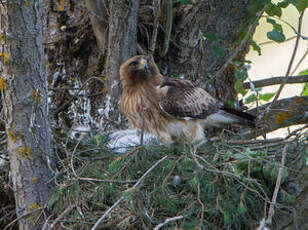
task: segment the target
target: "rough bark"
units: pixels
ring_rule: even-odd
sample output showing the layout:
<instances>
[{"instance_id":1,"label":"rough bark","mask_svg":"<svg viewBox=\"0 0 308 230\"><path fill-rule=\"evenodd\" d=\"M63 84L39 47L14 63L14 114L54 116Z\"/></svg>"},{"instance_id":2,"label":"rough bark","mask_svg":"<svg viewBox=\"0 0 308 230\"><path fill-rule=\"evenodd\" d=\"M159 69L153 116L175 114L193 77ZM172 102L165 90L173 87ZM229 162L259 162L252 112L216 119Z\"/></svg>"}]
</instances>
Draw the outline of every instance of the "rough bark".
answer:
<instances>
[{"instance_id":1,"label":"rough bark","mask_svg":"<svg viewBox=\"0 0 308 230\"><path fill-rule=\"evenodd\" d=\"M90 17L91 23L98 47L102 53L104 52L108 43L108 15L106 7L109 5L107 5L107 1L103 0L85 0L85 3L90 13Z\"/></svg>"},{"instance_id":2,"label":"rough bark","mask_svg":"<svg viewBox=\"0 0 308 230\"><path fill-rule=\"evenodd\" d=\"M41 229L44 222L42 211L45 208L46 202L54 186L52 178L53 174L48 164L52 162L51 139L51 133L48 118L46 73L45 66L45 59L43 45L43 14L42 1L33 0L25 1L9 1L9 3L1 7L1 34L5 34L5 44L2 54L6 54L11 57L7 60L2 60L3 80L4 108L8 147L14 190L17 216L20 217L28 213L32 213L19 219L19 229Z\"/></svg>"},{"instance_id":3,"label":"rough bark","mask_svg":"<svg viewBox=\"0 0 308 230\"><path fill-rule=\"evenodd\" d=\"M184 6L180 4L174 6L175 15L173 22L173 28L170 43L170 47L167 56L162 58L162 67L170 74L175 74L184 75L188 78L199 83L203 87L207 89L212 95L224 101L229 100L234 100L236 93L233 86L235 81L234 76L235 69L230 65L221 75L214 78L215 74L228 59L234 50L240 43L243 34L247 31L249 15L247 11L248 1L211 0L209 1L201 1L196 5L192 5ZM235 60L243 61L246 53L248 52L248 44L245 44L242 49L238 54ZM222 56L218 56L214 52L215 47L225 51ZM215 41L211 41L203 36L207 34L213 35L218 39Z\"/></svg>"},{"instance_id":4,"label":"rough bark","mask_svg":"<svg viewBox=\"0 0 308 230\"><path fill-rule=\"evenodd\" d=\"M260 122L260 128L246 133L243 133L243 137L248 138L252 138L271 132L280 128L288 127L293 125L308 124L308 110L307 112L308 105L308 96L303 97L293 97L279 100L273 105L268 113L266 109L270 103L264 105L253 109L248 112L252 114L259 115L265 114Z\"/></svg>"},{"instance_id":5,"label":"rough bark","mask_svg":"<svg viewBox=\"0 0 308 230\"><path fill-rule=\"evenodd\" d=\"M137 53L137 36L138 14L139 0L129 1L115 0L110 3L109 12L110 10L109 25L108 50L107 60L106 75L106 80L107 90L108 94L105 109L108 114L106 113L107 118L116 121L121 122L119 113L118 106L119 97L121 93L120 76L119 70L122 63L126 60Z\"/></svg>"}]
</instances>

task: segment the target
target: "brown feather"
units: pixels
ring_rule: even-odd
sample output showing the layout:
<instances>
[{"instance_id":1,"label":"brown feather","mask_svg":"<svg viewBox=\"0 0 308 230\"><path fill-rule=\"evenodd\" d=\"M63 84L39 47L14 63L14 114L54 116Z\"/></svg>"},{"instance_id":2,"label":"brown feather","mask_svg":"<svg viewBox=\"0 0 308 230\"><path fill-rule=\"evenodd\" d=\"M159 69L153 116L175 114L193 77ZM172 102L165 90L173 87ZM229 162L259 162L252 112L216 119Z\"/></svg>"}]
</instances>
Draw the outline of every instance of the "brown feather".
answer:
<instances>
[{"instance_id":1,"label":"brown feather","mask_svg":"<svg viewBox=\"0 0 308 230\"><path fill-rule=\"evenodd\" d=\"M131 58L122 64L120 70L121 82L123 86L123 91L120 105L122 113L127 117L132 128L145 129L145 131L152 133L166 143L175 141L178 138L182 138L187 141L199 141L204 138L203 127L207 125L213 125L223 123L228 123L237 122L241 119L237 117L240 113L233 112L230 117L227 110L223 111L223 104L211 96L201 88L194 86L190 81L179 79L168 78L161 75L152 57L140 55Z\"/></svg>"},{"instance_id":2,"label":"brown feather","mask_svg":"<svg viewBox=\"0 0 308 230\"><path fill-rule=\"evenodd\" d=\"M205 91L202 88L196 87L190 82L185 80L179 79L173 79L167 78L162 84L161 88L168 87L168 90L165 96L162 97L160 103L159 103L162 110L171 115L180 118L188 117L193 118L203 119L212 114L218 112L222 105L220 102L211 96Z\"/></svg>"}]
</instances>

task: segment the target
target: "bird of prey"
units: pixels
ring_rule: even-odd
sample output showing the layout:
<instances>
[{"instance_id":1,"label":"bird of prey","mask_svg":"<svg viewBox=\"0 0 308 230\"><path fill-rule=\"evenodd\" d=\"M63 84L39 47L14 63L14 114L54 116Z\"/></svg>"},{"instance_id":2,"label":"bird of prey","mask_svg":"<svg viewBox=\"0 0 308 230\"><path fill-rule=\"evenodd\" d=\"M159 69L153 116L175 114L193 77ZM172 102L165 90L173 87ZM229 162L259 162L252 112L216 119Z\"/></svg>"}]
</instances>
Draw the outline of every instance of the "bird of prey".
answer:
<instances>
[{"instance_id":1,"label":"bird of prey","mask_svg":"<svg viewBox=\"0 0 308 230\"><path fill-rule=\"evenodd\" d=\"M225 107L223 103L214 98L203 89L194 85L193 83L187 80L167 77L161 75L159 70L152 57L143 55L139 55L131 58L124 62L120 68L120 74L123 91L120 104L122 113L126 116L132 128L144 129L144 131L154 134L164 143L171 143L182 139L187 142L195 142L204 140L204 128L212 126L220 127L221 126L234 123L251 126L255 126L255 117L247 113Z\"/></svg>"}]
</instances>

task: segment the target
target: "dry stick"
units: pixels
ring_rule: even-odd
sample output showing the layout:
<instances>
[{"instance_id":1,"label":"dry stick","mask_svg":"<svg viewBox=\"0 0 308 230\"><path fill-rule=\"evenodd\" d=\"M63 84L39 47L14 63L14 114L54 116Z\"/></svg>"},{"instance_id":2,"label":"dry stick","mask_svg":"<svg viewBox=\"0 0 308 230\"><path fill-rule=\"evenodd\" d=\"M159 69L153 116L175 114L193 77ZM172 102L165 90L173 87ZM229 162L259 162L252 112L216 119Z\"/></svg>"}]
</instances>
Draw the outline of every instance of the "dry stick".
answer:
<instances>
[{"instance_id":1,"label":"dry stick","mask_svg":"<svg viewBox=\"0 0 308 230\"><path fill-rule=\"evenodd\" d=\"M258 44L260 46L274 43L276 42L271 40L269 41L262 42ZM284 42L290 41L296 38L298 36L296 35L291 37L290 37L286 39L285 40Z\"/></svg>"},{"instance_id":2,"label":"dry stick","mask_svg":"<svg viewBox=\"0 0 308 230\"><path fill-rule=\"evenodd\" d=\"M49 228L49 230L51 230L55 228L57 223L60 221L61 221L61 219L67 215L72 209L76 207L76 205L72 205L68 207L53 221L53 222Z\"/></svg>"},{"instance_id":3,"label":"dry stick","mask_svg":"<svg viewBox=\"0 0 308 230\"><path fill-rule=\"evenodd\" d=\"M239 144L252 145L268 143L280 142L284 140L284 138L274 138L270 139L250 140L226 140L226 143L229 144Z\"/></svg>"},{"instance_id":4,"label":"dry stick","mask_svg":"<svg viewBox=\"0 0 308 230\"><path fill-rule=\"evenodd\" d=\"M158 230L165 225L171 222L183 219L185 217L183 216L178 216L170 218L169 218L164 221L164 222L157 225L153 230Z\"/></svg>"},{"instance_id":5,"label":"dry stick","mask_svg":"<svg viewBox=\"0 0 308 230\"><path fill-rule=\"evenodd\" d=\"M138 180L132 187L126 190L126 191L130 191L137 188L138 186L149 173L155 168L163 161L169 156L165 156L162 158L149 168ZM92 228L91 230L95 230L100 224L108 215L119 203L125 199L125 198L123 195L119 200L112 205L100 218L95 224Z\"/></svg>"},{"instance_id":6,"label":"dry stick","mask_svg":"<svg viewBox=\"0 0 308 230\"><path fill-rule=\"evenodd\" d=\"M126 180L128 181L122 180L110 180L106 179L108 180L93 178L89 178L79 177L78 180L85 181L101 182L106 183L117 183L121 184L134 183L137 181L135 180L128 180L130 181Z\"/></svg>"},{"instance_id":7,"label":"dry stick","mask_svg":"<svg viewBox=\"0 0 308 230\"><path fill-rule=\"evenodd\" d=\"M254 22L249 28L245 36L242 40L240 44L236 49L231 55L225 63L215 74L215 75L209 80L214 79L223 73L223 72L229 65L231 63L238 53L242 48L249 38L249 37L253 32L258 23L260 18L264 12L268 4L266 4L263 9L259 12L257 13L257 17Z\"/></svg>"},{"instance_id":8,"label":"dry stick","mask_svg":"<svg viewBox=\"0 0 308 230\"><path fill-rule=\"evenodd\" d=\"M295 67L291 74L292 75L296 72L299 67L305 59L308 54L308 45L307 48L304 54L300 60Z\"/></svg>"},{"instance_id":9,"label":"dry stick","mask_svg":"<svg viewBox=\"0 0 308 230\"><path fill-rule=\"evenodd\" d=\"M42 206L41 208L39 208L24 214L15 219L6 226L3 230L8 229L11 225L20 220L35 213L44 209Z\"/></svg>"},{"instance_id":10,"label":"dry stick","mask_svg":"<svg viewBox=\"0 0 308 230\"><path fill-rule=\"evenodd\" d=\"M273 104L275 104L279 97L289 77L290 72L297 52L300 36L299 34L301 33L302 21L305 10L306 9L304 9L301 14L299 18L298 32L295 44L293 51L288 67L287 71L285 75L285 77L278 90L275 96L275 97L272 102L266 109L266 113L270 113L269 112Z\"/></svg>"},{"instance_id":11,"label":"dry stick","mask_svg":"<svg viewBox=\"0 0 308 230\"><path fill-rule=\"evenodd\" d=\"M281 179L283 172L287 150L288 145L286 144L283 149L282 154L281 164L279 169L278 174L274 191L272 198L272 200L269 208L268 217L266 221L266 223L270 225L272 224L272 220L274 213L274 205L275 207L277 197L281 182Z\"/></svg>"},{"instance_id":12,"label":"dry stick","mask_svg":"<svg viewBox=\"0 0 308 230\"><path fill-rule=\"evenodd\" d=\"M278 84L280 84L285 80L285 76L280 76L278 77L269 78L253 81L251 82L254 86L254 87L258 88L263 87L270 86ZM308 75L299 75L297 76L289 76L287 80L286 79L286 84L291 84L304 83L308 82ZM246 89L250 89L250 82L244 82L246 83L243 83L243 87ZM307 51L308 53L308 48Z\"/></svg>"},{"instance_id":13,"label":"dry stick","mask_svg":"<svg viewBox=\"0 0 308 230\"><path fill-rule=\"evenodd\" d=\"M145 121L146 120L142 119L142 127L140 137L140 146L143 146L144 138L145 123Z\"/></svg>"}]
</instances>

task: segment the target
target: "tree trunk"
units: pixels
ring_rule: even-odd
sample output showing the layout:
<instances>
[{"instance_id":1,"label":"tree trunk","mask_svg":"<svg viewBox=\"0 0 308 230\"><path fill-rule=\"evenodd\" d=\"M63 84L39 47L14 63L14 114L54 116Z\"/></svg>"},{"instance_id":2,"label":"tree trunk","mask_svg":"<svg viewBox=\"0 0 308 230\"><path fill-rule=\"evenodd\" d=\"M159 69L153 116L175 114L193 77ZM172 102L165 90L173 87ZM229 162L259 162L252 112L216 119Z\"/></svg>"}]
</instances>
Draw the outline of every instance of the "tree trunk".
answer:
<instances>
[{"instance_id":1,"label":"tree trunk","mask_svg":"<svg viewBox=\"0 0 308 230\"><path fill-rule=\"evenodd\" d=\"M197 81L200 86L206 89L209 93L223 101L234 100L236 93L234 89L234 84L235 80L234 75L235 70L231 65L219 75L215 77L215 75L229 58L242 39L240 35L248 31L248 27L249 15L247 11L248 1L244 0L239 1L219 0L211 0L207 1L201 1L196 5L189 5L187 6L180 4L173 6L174 13L172 31L169 48L167 55L162 57L162 66L168 74L174 74L183 75L190 80ZM245 44L235 59L243 63L245 56L249 50L248 42ZM207 38L206 35L214 37L212 40ZM165 24L169 25L166 20ZM166 38L164 35L164 43Z\"/></svg>"},{"instance_id":2,"label":"tree trunk","mask_svg":"<svg viewBox=\"0 0 308 230\"><path fill-rule=\"evenodd\" d=\"M46 74L45 65L45 57L43 45L43 15L42 0L33 0L23 1L18 0L9 2L1 7L1 34L5 35L5 45L2 51L2 64L3 74L1 78L1 89L4 94L4 108L8 146L15 197L17 217L23 217L19 219L19 229L41 229L44 222L44 215L42 211L46 206L46 202L54 186L53 179L53 174L50 167L51 162L53 161L51 147L51 133L48 119L47 96Z\"/></svg>"},{"instance_id":3,"label":"tree trunk","mask_svg":"<svg viewBox=\"0 0 308 230\"><path fill-rule=\"evenodd\" d=\"M139 0L130 1L117 0L111 1L109 9L110 12L109 23L108 52L107 59L106 80L107 90L108 93L106 99L105 108L104 108L107 118L117 122L118 123L122 123L118 108L119 108L118 104L119 98L121 92L120 75L119 70L122 63L129 58L135 55L137 50L137 24L138 14Z\"/></svg>"}]
</instances>

